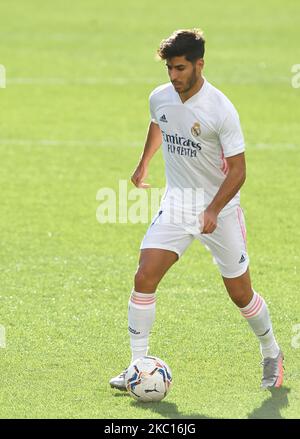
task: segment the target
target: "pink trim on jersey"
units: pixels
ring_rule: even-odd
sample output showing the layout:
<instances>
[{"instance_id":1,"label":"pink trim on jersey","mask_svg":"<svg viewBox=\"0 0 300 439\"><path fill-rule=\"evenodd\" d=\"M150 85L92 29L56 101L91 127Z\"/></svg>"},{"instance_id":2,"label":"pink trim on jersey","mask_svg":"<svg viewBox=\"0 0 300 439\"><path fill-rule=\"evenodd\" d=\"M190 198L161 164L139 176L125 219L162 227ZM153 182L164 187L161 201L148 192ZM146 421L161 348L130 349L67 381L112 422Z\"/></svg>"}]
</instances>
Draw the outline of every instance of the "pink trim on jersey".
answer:
<instances>
[{"instance_id":1,"label":"pink trim on jersey","mask_svg":"<svg viewBox=\"0 0 300 439\"><path fill-rule=\"evenodd\" d=\"M246 230L242 215L242 210L239 205L237 210L238 216L238 218L241 230L241 231L245 245L246 247Z\"/></svg>"},{"instance_id":2,"label":"pink trim on jersey","mask_svg":"<svg viewBox=\"0 0 300 439\"><path fill-rule=\"evenodd\" d=\"M254 303L249 310L245 311L241 311L241 313L244 317L248 319L258 314L260 311L264 303L262 298L258 295L257 294Z\"/></svg>"},{"instance_id":3,"label":"pink trim on jersey","mask_svg":"<svg viewBox=\"0 0 300 439\"><path fill-rule=\"evenodd\" d=\"M226 175L228 172L228 164L226 159L224 155L223 147L221 145L222 151L221 157L222 163L222 167L220 168L222 172Z\"/></svg>"}]
</instances>

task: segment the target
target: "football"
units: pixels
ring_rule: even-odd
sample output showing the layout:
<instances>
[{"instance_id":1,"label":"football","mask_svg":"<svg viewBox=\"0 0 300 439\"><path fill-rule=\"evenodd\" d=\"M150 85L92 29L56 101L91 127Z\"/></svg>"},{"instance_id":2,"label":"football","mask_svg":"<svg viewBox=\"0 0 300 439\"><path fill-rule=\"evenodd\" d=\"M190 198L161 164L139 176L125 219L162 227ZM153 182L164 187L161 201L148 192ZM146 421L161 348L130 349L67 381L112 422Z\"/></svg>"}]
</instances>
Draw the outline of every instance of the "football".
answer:
<instances>
[{"instance_id":1,"label":"football","mask_svg":"<svg viewBox=\"0 0 300 439\"><path fill-rule=\"evenodd\" d=\"M137 400L143 402L158 402L167 396L172 384L172 374L168 365L159 358L150 356L145 356L136 360L129 366L125 376L125 381L127 390L132 397Z\"/></svg>"}]
</instances>

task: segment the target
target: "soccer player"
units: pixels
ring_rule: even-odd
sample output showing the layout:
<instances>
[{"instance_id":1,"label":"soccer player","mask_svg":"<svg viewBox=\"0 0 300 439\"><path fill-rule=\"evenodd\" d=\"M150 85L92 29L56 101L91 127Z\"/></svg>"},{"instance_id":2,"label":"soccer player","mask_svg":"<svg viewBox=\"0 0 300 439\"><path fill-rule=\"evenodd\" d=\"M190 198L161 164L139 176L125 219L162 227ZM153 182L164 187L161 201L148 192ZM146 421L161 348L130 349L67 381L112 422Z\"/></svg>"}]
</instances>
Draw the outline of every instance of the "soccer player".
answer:
<instances>
[{"instance_id":1,"label":"soccer player","mask_svg":"<svg viewBox=\"0 0 300 439\"><path fill-rule=\"evenodd\" d=\"M177 31L161 42L158 52L161 59L165 60L170 82L156 88L150 95L150 107L151 119L143 152L131 179L138 188L150 187L145 181L150 161L162 144L166 173L167 186L159 210L148 229L141 244L140 258L128 307L129 334L133 361L139 357L147 355L149 336L155 317L155 292L159 283L168 270L184 252L194 239L200 240L211 253L218 267L228 294L259 340L263 367L262 388L280 387L283 380L283 355L274 335L268 309L264 298L252 288L249 271L249 260L246 244L246 229L243 211L240 205L239 191L246 179L245 146L238 114L235 108L226 96L203 77L205 42L203 34L199 29ZM110 380L110 385L116 389L125 390L125 371Z\"/></svg>"}]
</instances>

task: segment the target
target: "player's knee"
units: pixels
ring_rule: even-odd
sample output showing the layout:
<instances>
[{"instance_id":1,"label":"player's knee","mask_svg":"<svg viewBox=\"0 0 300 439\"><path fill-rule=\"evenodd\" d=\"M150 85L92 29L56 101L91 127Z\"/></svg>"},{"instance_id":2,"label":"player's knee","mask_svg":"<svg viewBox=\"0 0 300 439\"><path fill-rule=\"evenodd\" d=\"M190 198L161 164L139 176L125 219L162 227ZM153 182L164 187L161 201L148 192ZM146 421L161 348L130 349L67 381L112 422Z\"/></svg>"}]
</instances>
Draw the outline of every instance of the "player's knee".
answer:
<instances>
[{"instance_id":1,"label":"player's knee","mask_svg":"<svg viewBox=\"0 0 300 439\"><path fill-rule=\"evenodd\" d=\"M242 290L238 292L236 291L229 293L231 300L240 308L242 308L248 305L252 298L250 293L246 290L244 291Z\"/></svg>"},{"instance_id":2,"label":"player's knee","mask_svg":"<svg viewBox=\"0 0 300 439\"><path fill-rule=\"evenodd\" d=\"M141 292L155 292L157 285L159 281L155 275L155 274L151 272L151 271L144 268L139 268L135 275L134 281L135 283L135 290Z\"/></svg>"}]
</instances>

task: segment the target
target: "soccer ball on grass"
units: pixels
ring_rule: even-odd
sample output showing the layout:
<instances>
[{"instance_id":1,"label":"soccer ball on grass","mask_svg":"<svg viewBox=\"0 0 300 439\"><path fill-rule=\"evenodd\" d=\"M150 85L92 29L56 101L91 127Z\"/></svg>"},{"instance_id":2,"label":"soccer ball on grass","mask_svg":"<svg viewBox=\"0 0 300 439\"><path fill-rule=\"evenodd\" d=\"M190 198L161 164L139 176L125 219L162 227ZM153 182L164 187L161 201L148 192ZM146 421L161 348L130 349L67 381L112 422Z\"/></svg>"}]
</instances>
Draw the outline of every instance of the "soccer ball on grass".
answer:
<instances>
[{"instance_id":1,"label":"soccer ball on grass","mask_svg":"<svg viewBox=\"0 0 300 439\"><path fill-rule=\"evenodd\" d=\"M168 365L159 358L150 356L144 356L131 363L126 373L125 378L126 387L130 395L136 400L144 402L156 402L162 400L168 393L172 384L172 374Z\"/></svg>"}]
</instances>

